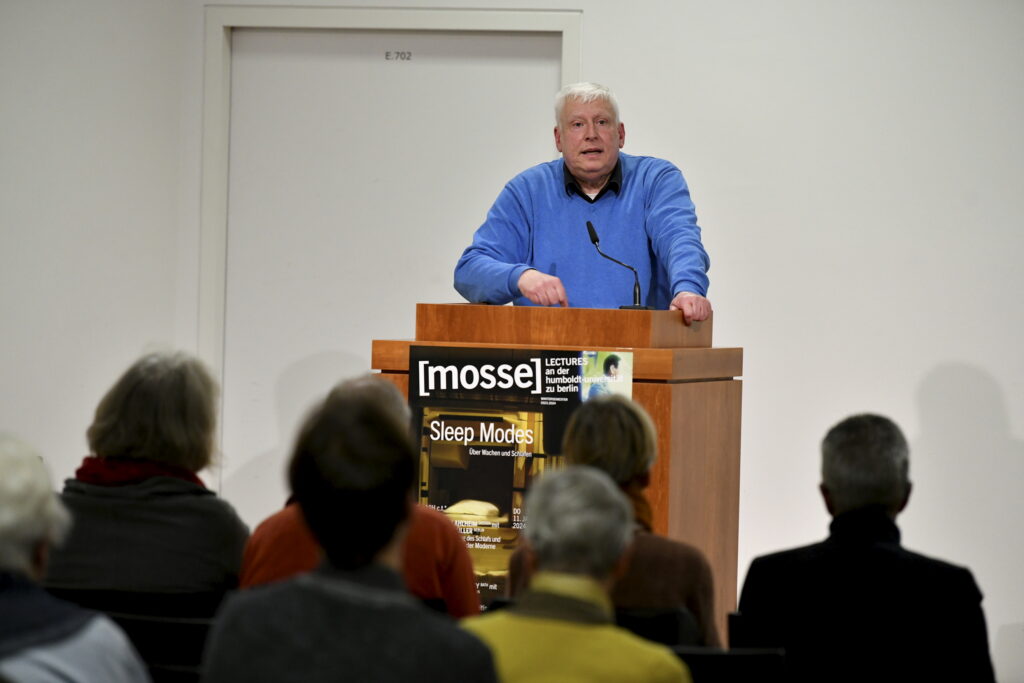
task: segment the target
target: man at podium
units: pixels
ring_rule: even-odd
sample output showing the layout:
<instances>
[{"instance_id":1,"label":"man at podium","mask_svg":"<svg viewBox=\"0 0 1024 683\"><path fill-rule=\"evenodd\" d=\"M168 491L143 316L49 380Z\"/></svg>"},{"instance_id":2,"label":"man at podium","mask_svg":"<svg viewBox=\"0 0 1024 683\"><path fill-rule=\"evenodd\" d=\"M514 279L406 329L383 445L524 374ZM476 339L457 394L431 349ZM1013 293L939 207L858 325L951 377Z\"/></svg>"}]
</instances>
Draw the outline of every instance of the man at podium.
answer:
<instances>
[{"instance_id":1,"label":"man at podium","mask_svg":"<svg viewBox=\"0 0 1024 683\"><path fill-rule=\"evenodd\" d=\"M532 167L516 176L503 189L455 268L455 287L468 301L501 304L614 308L630 303L636 277L640 285L642 304L658 309L682 310L685 323L707 319L712 309L707 297L709 259L703 247L695 210L685 179L675 165L661 159L620 153L626 135L615 97L607 87L592 83L579 83L564 87L556 96L554 140L563 158ZM598 244L603 252L629 267L618 264L598 253Z\"/></svg>"}]
</instances>

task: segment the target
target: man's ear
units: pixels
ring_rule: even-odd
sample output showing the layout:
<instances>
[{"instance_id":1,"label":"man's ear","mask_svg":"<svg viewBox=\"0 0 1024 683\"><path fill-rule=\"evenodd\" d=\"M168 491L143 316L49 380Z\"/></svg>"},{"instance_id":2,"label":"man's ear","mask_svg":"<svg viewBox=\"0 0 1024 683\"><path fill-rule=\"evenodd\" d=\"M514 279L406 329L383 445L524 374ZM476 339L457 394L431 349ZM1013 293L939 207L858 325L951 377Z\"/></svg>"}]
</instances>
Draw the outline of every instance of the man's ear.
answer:
<instances>
[{"instance_id":1,"label":"man's ear","mask_svg":"<svg viewBox=\"0 0 1024 683\"><path fill-rule=\"evenodd\" d=\"M824 500L827 509L830 515L835 516L835 507L830 492L824 483L820 483L819 486L819 490Z\"/></svg>"},{"instance_id":2,"label":"man's ear","mask_svg":"<svg viewBox=\"0 0 1024 683\"><path fill-rule=\"evenodd\" d=\"M632 558L634 544L630 542L618 559L612 569L611 578L613 583L618 581L626 575L630 566Z\"/></svg>"},{"instance_id":3,"label":"man's ear","mask_svg":"<svg viewBox=\"0 0 1024 683\"><path fill-rule=\"evenodd\" d=\"M557 150L562 153L562 149L560 135L560 128L556 125L554 128L554 138Z\"/></svg>"},{"instance_id":4,"label":"man's ear","mask_svg":"<svg viewBox=\"0 0 1024 683\"><path fill-rule=\"evenodd\" d=\"M905 493L902 501L896 511L896 515L900 513L907 507L912 490L912 483L908 481L906 487Z\"/></svg>"},{"instance_id":5,"label":"man's ear","mask_svg":"<svg viewBox=\"0 0 1024 683\"><path fill-rule=\"evenodd\" d=\"M44 579L48 565L49 557L49 545L44 541L39 541L32 547L31 564L31 569L35 579L40 582Z\"/></svg>"},{"instance_id":6,"label":"man's ear","mask_svg":"<svg viewBox=\"0 0 1024 683\"><path fill-rule=\"evenodd\" d=\"M625 131L624 124L620 122L618 125L618 131L620 140L619 141L619 146L620 150L624 145L625 137Z\"/></svg>"}]
</instances>

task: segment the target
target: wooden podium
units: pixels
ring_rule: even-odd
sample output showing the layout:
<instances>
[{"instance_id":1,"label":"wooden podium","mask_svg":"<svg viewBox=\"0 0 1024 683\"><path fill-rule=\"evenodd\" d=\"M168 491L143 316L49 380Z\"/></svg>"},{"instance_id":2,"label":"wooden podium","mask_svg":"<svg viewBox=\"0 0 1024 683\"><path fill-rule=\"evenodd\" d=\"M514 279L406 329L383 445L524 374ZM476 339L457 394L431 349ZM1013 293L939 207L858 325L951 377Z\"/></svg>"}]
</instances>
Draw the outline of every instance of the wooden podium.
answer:
<instances>
[{"instance_id":1,"label":"wooden podium","mask_svg":"<svg viewBox=\"0 0 1024 683\"><path fill-rule=\"evenodd\" d=\"M714 573L718 629L725 641L727 613L735 609L737 574L741 403L742 348L711 348L712 320L684 327L681 312L499 306L464 304L417 304L415 340L373 340L372 367L408 394L409 347L413 345L549 349L623 350L633 352L633 396L650 414L658 429L658 456L647 493L654 510L654 531L695 545L706 554Z\"/></svg>"}]
</instances>

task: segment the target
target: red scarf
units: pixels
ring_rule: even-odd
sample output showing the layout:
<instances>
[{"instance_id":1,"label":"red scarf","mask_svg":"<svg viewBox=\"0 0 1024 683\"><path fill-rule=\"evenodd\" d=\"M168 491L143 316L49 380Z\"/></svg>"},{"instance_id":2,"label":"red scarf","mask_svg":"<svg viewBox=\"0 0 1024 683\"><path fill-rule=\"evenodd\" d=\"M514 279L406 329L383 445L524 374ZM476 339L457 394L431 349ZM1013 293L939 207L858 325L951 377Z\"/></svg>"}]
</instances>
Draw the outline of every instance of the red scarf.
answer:
<instances>
[{"instance_id":1,"label":"red scarf","mask_svg":"<svg viewBox=\"0 0 1024 683\"><path fill-rule=\"evenodd\" d=\"M156 476L164 476L184 480L206 488L203 483L195 473L185 468L168 464L145 460L126 458L103 458L95 456L86 456L75 474L76 479L85 483L103 486L119 486L138 483Z\"/></svg>"}]
</instances>

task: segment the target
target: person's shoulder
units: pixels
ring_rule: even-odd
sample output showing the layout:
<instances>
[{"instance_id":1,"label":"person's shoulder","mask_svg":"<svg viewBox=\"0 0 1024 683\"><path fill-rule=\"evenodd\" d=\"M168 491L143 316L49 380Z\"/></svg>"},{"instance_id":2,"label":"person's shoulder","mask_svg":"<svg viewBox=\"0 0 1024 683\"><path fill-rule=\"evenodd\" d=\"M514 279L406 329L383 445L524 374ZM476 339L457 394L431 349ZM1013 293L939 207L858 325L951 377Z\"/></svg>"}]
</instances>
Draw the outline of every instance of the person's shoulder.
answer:
<instances>
[{"instance_id":1,"label":"person's shoulder","mask_svg":"<svg viewBox=\"0 0 1024 683\"><path fill-rule=\"evenodd\" d=\"M144 667L128 637L110 618L96 612L77 633L65 641L55 644L50 650L54 659L73 667L83 676L82 680L104 680L113 683L148 680Z\"/></svg>"},{"instance_id":2,"label":"person's shoulder","mask_svg":"<svg viewBox=\"0 0 1024 683\"><path fill-rule=\"evenodd\" d=\"M922 582L935 587L944 586L948 590L953 590L957 592L963 597L980 600L982 596L971 571L968 567L900 547L900 555L902 560L914 574L921 577Z\"/></svg>"},{"instance_id":3,"label":"person's shoulder","mask_svg":"<svg viewBox=\"0 0 1024 683\"><path fill-rule=\"evenodd\" d=\"M80 633L82 643L91 649L104 649L118 656L125 656L134 657L134 650L129 639L119 626L107 616L101 613L94 613Z\"/></svg>"},{"instance_id":4,"label":"person's shoulder","mask_svg":"<svg viewBox=\"0 0 1024 683\"><path fill-rule=\"evenodd\" d=\"M512 188L533 187L539 184L549 184L560 187L563 176L563 160L560 158L550 161L539 163L524 170L515 175L508 183L506 187Z\"/></svg>"},{"instance_id":5,"label":"person's shoulder","mask_svg":"<svg viewBox=\"0 0 1024 683\"><path fill-rule=\"evenodd\" d=\"M506 609L493 612L487 612L463 619L458 624L461 629L465 630L486 641L493 641L498 642L503 639L503 634L507 632L515 632L521 629L521 625L509 611Z\"/></svg>"},{"instance_id":6,"label":"person's shoulder","mask_svg":"<svg viewBox=\"0 0 1024 683\"><path fill-rule=\"evenodd\" d=\"M427 679L430 680L429 672L445 671L451 680L484 681L493 680L494 665L491 651L481 636L470 630L460 627L465 622L456 622L448 616L429 609L416 600L397 608L390 616L392 625L401 629L407 650L417 658ZM396 640L400 637L396 632L392 632Z\"/></svg>"},{"instance_id":7,"label":"person's shoulder","mask_svg":"<svg viewBox=\"0 0 1024 683\"><path fill-rule=\"evenodd\" d=\"M418 504L411 507L410 523L414 525L420 525L424 527L436 527L453 526L448 517L442 512L426 505Z\"/></svg>"},{"instance_id":8,"label":"person's shoulder","mask_svg":"<svg viewBox=\"0 0 1024 683\"><path fill-rule=\"evenodd\" d=\"M698 548L682 541L675 540L652 532L640 531L634 535L633 552L664 556L675 560L703 564L707 564L706 557Z\"/></svg>"},{"instance_id":9,"label":"person's shoulder","mask_svg":"<svg viewBox=\"0 0 1024 683\"><path fill-rule=\"evenodd\" d=\"M201 489L192 496L180 498L180 505L190 507L197 511L201 511L210 529L216 529L242 539L243 541L249 537L249 529L235 509L229 502L212 491L203 487L196 487ZM180 481L181 484L190 485L190 482Z\"/></svg>"},{"instance_id":10,"label":"person's shoulder","mask_svg":"<svg viewBox=\"0 0 1024 683\"><path fill-rule=\"evenodd\" d=\"M270 515L259 523L252 532L251 542L264 541L280 537L289 537L306 531L305 522L298 504L290 503L280 510Z\"/></svg>"},{"instance_id":11,"label":"person's shoulder","mask_svg":"<svg viewBox=\"0 0 1024 683\"><path fill-rule=\"evenodd\" d=\"M436 676L443 671L444 680L477 681L495 681L495 667L492 652L482 636L470 630L461 627L464 622L457 623L443 615L434 613L420 605L413 610L429 623L426 628L419 629L411 646L420 650L417 656L423 675L422 680L439 680Z\"/></svg>"},{"instance_id":12,"label":"person's shoulder","mask_svg":"<svg viewBox=\"0 0 1024 683\"><path fill-rule=\"evenodd\" d=\"M436 548L445 549L449 554L452 549L464 548L463 537L454 523L442 512L427 506L418 504L413 506L410 516L410 522L406 545L407 549L414 546L421 547L426 545L437 544Z\"/></svg>"},{"instance_id":13,"label":"person's shoulder","mask_svg":"<svg viewBox=\"0 0 1024 683\"><path fill-rule=\"evenodd\" d=\"M687 680L686 669L679 658L665 646L642 638L626 630L616 626L612 626L608 628L611 634L609 653L622 657L633 663L638 673L642 673L640 680L651 681L672 681Z\"/></svg>"},{"instance_id":14,"label":"person's shoulder","mask_svg":"<svg viewBox=\"0 0 1024 683\"><path fill-rule=\"evenodd\" d=\"M638 174L642 176L655 176L661 173L671 172L680 173L679 168L674 164L668 160L656 157L644 155L634 155L620 152L619 157L624 174Z\"/></svg>"},{"instance_id":15,"label":"person's shoulder","mask_svg":"<svg viewBox=\"0 0 1024 683\"><path fill-rule=\"evenodd\" d=\"M822 556L826 545L821 542L781 550L755 557L750 566L748 576L752 574L767 573L790 572L795 571L802 567L812 566L818 562Z\"/></svg>"}]
</instances>

